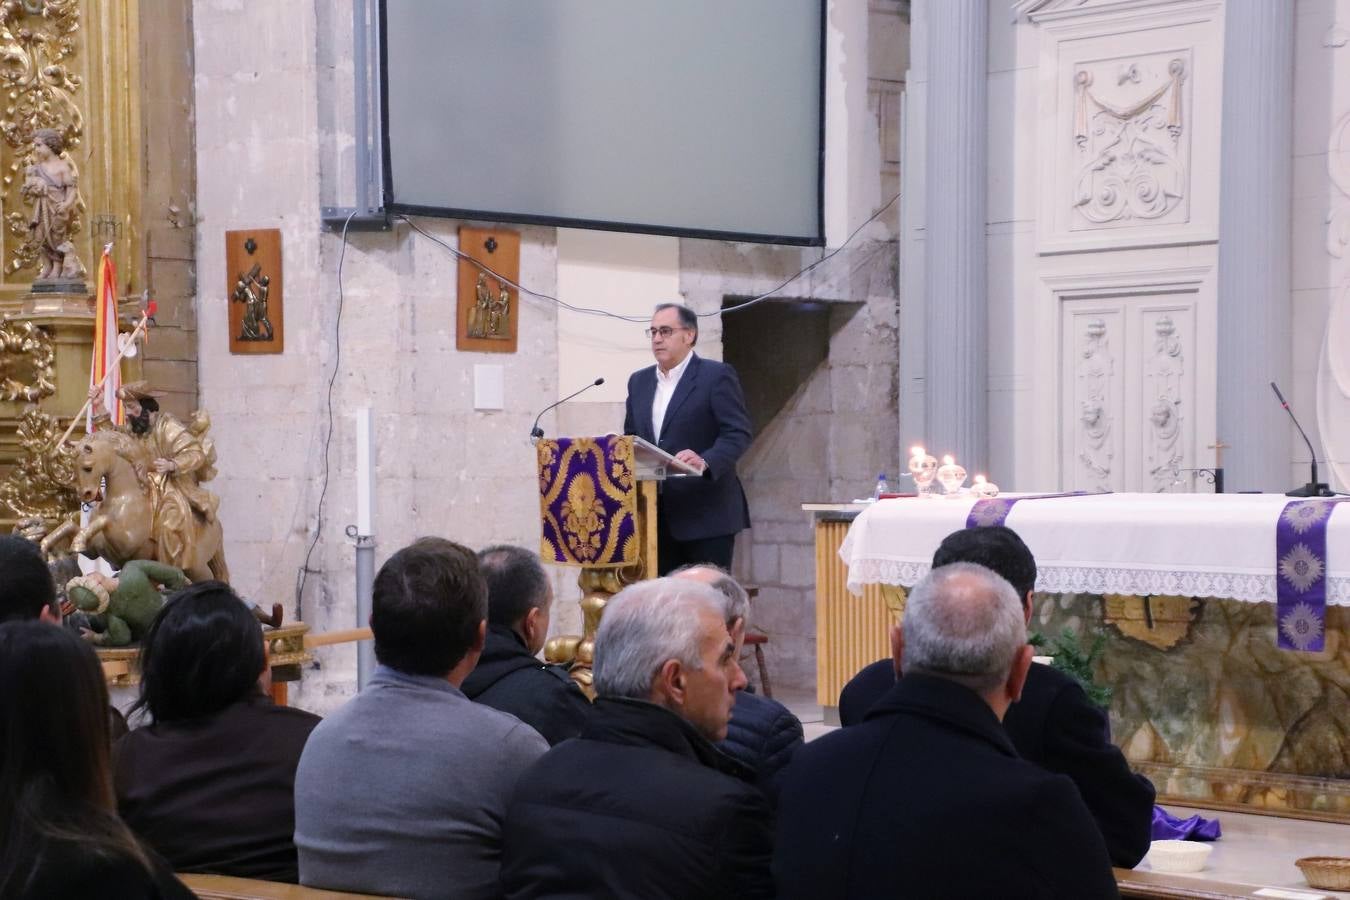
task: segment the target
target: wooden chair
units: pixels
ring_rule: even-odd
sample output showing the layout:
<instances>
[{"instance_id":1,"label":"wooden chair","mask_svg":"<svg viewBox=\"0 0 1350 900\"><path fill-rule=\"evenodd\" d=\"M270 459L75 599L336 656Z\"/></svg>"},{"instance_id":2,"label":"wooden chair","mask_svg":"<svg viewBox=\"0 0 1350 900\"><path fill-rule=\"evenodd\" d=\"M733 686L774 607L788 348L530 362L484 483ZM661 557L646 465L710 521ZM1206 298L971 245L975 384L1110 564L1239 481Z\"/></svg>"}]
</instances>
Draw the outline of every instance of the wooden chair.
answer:
<instances>
[{"instance_id":1,"label":"wooden chair","mask_svg":"<svg viewBox=\"0 0 1350 900\"><path fill-rule=\"evenodd\" d=\"M772 689L763 647L769 642L769 636L761 632L747 630L744 640L744 645L753 651L759 676L760 687L765 697L772 698ZM752 602L758 597L759 589L757 585L748 584L743 585L749 598Z\"/></svg>"}]
</instances>

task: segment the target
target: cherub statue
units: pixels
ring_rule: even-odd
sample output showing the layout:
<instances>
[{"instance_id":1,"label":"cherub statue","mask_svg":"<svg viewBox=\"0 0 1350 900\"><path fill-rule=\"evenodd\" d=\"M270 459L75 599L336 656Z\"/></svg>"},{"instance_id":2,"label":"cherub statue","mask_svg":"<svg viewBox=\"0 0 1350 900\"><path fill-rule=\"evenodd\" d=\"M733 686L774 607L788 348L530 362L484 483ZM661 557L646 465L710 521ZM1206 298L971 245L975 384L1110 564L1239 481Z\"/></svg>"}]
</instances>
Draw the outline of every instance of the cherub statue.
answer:
<instances>
[{"instance_id":1,"label":"cherub statue","mask_svg":"<svg viewBox=\"0 0 1350 900\"><path fill-rule=\"evenodd\" d=\"M52 129L38 129L33 136L32 153L35 162L26 168L21 193L23 198L32 201L33 207L29 222L30 241L36 246L41 265L35 281L78 281L86 275L86 270L76 253L70 234L75 215L83 205L78 186L78 172L74 164L64 156L64 141L59 131Z\"/></svg>"}]
</instances>

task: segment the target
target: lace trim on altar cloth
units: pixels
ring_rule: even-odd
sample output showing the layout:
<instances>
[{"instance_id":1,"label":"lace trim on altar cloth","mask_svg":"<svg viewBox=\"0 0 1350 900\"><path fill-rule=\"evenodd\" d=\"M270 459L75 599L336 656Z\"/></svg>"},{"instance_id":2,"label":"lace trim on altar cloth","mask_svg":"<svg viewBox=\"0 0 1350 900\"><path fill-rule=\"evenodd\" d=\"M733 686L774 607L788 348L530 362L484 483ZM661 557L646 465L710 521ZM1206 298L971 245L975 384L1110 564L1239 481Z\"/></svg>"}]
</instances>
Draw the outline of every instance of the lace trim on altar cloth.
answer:
<instances>
[{"instance_id":1,"label":"lace trim on altar cloth","mask_svg":"<svg viewBox=\"0 0 1350 900\"><path fill-rule=\"evenodd\" d=\"M1039 567L1036 587L1038 591L1050 593L1124 594L1129 595L1176 595L1205 598L1212 597L1257 603L1276 601L1276 583L1274 574L1264 575L1187 571L1164 571L1102 567ZM878 583L910 587L926 575L930 568L927 563L889 560L856 560L849 567L848 586L853 593L860 593L867 584ZM1327 604L1350 606L1350 578L1332 576L1327 579Z\"/></svg>"}]
</instances>

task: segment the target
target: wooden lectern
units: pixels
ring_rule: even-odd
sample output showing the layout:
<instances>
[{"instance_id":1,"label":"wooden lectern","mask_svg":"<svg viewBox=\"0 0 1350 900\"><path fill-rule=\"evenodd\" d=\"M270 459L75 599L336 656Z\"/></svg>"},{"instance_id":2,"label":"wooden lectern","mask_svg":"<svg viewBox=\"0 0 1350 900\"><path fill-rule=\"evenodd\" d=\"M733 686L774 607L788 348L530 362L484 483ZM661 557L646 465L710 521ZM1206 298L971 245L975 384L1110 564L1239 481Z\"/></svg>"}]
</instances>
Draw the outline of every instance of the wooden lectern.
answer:
<instances>
[{"instance_id":1,"label":"wooden lectern","mask_svg":"<svg viewBox=\"0 0 1350 900\"><path fill-rule=\"evenodd\" d=\"M541 497L541 558L546 562L581 567L578 582L582 592L583 634L552 637L544 647L547 662L570 665L573 679L590 695L596 631L607 599L627 585L654 576L657 571L657 536L656 521L658 484L668 478L697 476L702 473L638 436L608 435L602 437L541 440L536 445Z\"/></svg>"}]
</instances>

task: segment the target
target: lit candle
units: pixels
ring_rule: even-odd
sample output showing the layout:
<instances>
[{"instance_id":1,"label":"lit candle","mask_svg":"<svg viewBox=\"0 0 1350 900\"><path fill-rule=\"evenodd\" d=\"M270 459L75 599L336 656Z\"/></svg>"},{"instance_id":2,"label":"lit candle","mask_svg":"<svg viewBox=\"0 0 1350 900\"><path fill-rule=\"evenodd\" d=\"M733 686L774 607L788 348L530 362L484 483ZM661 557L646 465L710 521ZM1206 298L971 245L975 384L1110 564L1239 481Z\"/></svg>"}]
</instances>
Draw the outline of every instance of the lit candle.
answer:
<instances>
[{"instance_id":1,"label":"lit candle","mask_svg":"<svg viewBox=\"0 0 1350 900\"><path fill-rule=\"evenodd\" d=\"M966 469L956 464L954 458L950 453L943 456L943 464L937 471L937 479L949 497L956 496L959 492L967 476Z\"/></svg>"},{"instance_id":2,"label":"lit candle","mask_svg":"<svg viewBox=\"0 0 1350 900\"><path fill-rule=\"evenodd\" d=\"M971 489L971 493L982 499L995 497L999 494L999 489L997 485L989 482L983 474L977 474L974 479Z\"/></svg>"}]
</instances>

